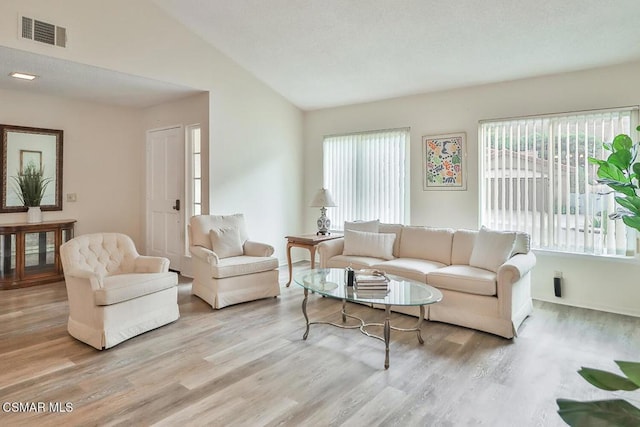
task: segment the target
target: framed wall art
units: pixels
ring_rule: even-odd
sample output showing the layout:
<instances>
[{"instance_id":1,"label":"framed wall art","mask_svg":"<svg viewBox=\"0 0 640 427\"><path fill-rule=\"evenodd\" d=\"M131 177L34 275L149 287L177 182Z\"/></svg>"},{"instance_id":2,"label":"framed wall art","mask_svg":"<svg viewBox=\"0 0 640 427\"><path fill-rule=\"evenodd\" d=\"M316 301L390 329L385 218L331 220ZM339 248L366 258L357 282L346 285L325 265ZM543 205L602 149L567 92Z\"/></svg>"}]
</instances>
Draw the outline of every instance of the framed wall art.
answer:
<instances>
[{"instance_id":1,"label":"framed wall art","mask_svg":"<svg viewBox=\"0 0 640 427\"><path fill-rule=\"evenodd\" d=\"M423 136L423 190L467 190L466 162L466 133L454 133L450 134L431 136Z\"/></svg>"},{"instance_id":2,"label":"framed wall art","mask_svg":"<svg viewBox=\"0 0 640 427\"><path fill-rule=\"evenodd\" d=\"M20 149L20 166L19 170L23 171L28 164L33 163L35 167L39 170L42 168L42 151L34 150L26 150Z\"/></svg>"}]
</instances>

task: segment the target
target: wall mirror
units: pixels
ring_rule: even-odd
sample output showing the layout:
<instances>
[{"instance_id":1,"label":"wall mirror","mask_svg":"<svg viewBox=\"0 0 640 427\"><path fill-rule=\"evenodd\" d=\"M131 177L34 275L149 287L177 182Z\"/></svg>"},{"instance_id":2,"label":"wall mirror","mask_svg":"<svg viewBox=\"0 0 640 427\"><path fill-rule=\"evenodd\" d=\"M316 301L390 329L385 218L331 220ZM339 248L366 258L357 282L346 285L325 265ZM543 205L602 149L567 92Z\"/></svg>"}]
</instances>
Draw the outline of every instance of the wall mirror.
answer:
<instances>
[{"instance_id":1,"label":"wall mirror","mask_svg":"<svg viewBox=\"0 0 640 427\"><path fill-rule=\"evenodd\" d=\"M1 139L2 169L0 178L1 190L1 199L0 212L18 212L27 211L18 197L14 178L20 170L24 170L25 166L31 162L37 166L43 168L44 176L52 180L46 188L41 204L41 210L62 210L62 166L63 144L63 130L57 130L6 125L0 125Z\"/></svg>"}]
</instances>

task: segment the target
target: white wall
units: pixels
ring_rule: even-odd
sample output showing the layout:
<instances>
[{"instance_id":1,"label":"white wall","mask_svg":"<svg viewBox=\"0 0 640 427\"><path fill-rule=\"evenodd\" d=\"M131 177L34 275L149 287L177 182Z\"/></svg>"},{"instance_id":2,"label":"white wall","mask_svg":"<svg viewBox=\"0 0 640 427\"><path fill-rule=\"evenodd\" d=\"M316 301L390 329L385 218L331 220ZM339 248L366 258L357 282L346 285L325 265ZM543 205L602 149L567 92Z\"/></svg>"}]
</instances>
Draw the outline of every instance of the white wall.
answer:
<instances>
[{"instance_id":1,"label":"white wall","mask_svg":"<svg viewBox=\"0 0 640 427\"><path fill-rule=\"evenodd\" d=\"M640 104L640 87L637 83L637 77L640 73L640 62L606 68L407 97L378 102L314 111L305 114L305 174L304 199L309 201L322 182L322 140L324 135L346 132L411 126L410 173L411 188L410 205L410 223L417 225L444 226L458 228L477 228L479 219L478 196L478 147L477 130L478 120L633 105ZM533 275L533 294L535 298L573 305L588 307L640 316L640 264L635 261L622 261L590 256L570 256L539 252L537 266ZM468 191L422 191L421 136L458 132L467 133L468 153ZM553 297L553 273L562 270L564 279L564 297L560 298ZM317 209L305 208L305 227L312 230L317 214Z\"/></svg>"},{"instance_id":2,"label":"white wall","mask_svg":"<svg viewBox=\"0 0 640 427\"><path fill-rule=\"evenodd\" d=\"M302 136L302 112L214 48L173 20L148 0L113 0L105 2L78 0L3 0L0 4L0 45L24 50L190 87L209 92L209 147L210 169L209 182L210 212L215 213L245 212L252 239L268 242L276 247L276 254L284 262L285 234L300 232ZM17 20L18 12L67 27L69 42L66 50L17 39Z\"/></svg>"},{"instance_id":3,"label":"white wall","mask_svg":"<svg viewBox=\"0 0 640 427\"><path fill-rule=\"evenodd\" d=\"M5 124L63 130L63 211L43 211L44 220L67 219L77 219L76 234L104 231L115 231L130 234L137 244L143 243L140 196L143 182L140 178L140 170L144 157L143 134L140 127L142 112L137 109L107 106L57 97L29 94L23 92L0 90L0 116ZM0 214L0 222L5 224L26 221L26 213ZM77 201L72 203L65 200L66 193L77 193Z\"/></svg>"}]
</instances>

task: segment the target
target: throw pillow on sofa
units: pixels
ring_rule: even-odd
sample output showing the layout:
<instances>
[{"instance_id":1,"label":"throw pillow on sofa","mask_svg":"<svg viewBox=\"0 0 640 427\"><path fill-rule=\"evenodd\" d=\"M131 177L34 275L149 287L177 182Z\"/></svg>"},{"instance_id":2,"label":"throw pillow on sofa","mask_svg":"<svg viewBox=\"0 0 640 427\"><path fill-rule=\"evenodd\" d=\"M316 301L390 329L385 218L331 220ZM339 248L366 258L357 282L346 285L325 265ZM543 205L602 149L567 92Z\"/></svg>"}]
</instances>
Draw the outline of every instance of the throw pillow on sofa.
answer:
<instances>
[{"instance_id":1,"label":"throw pillow on sofa","mask_svg":"<svg viewBox=\"0 0 640 427\"><path fill-rule=\"evenodd\" d=\"M217 254L220 259L243 255L244 253L239 229L235 227L211 229L210 234L211 243L213 252Z\"/></svg>"},{"instance_id":2,"label":"throw pillow on sofa","mask_svg":"<svg viewBox=\"0 0 640 427\"><path fill-rule=\"evenodd\" d=\"M389 260L394 259L393 252L393 248L396 236L395 234L387 233L376 233L356 231L345 229L343 255L364 256L384 259Z\"/></svg>"},{"instance_id":3,"label":"throw pillow on sofa","mask_svg":"<svg viewBox=\"0 0 640 427\"><path fill-rule=\"evenodd\" d=\"M511 255L516 239L516 233L490 230L483 226L479 231L475 241L472 253L468 265L496 272L501 265L508 260Z\"/></svg>"}]
</instances>

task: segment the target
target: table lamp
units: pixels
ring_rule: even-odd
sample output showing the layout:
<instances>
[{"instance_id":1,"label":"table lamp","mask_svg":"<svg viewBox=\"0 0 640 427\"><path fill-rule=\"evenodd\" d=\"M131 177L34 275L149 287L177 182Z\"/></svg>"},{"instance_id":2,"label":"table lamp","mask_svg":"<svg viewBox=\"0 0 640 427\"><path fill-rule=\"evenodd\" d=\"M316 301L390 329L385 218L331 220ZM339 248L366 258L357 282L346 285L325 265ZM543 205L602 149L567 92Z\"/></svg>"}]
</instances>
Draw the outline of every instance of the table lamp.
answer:
<instances>
[{"instance_id":1,"label":"table lamp","mask_svg":"<svg viewBox=\"0 0 640 427\"><path fill-rule=\"evenodd\" d=\"M333 207L337 206L333 200L328 190L322 187L316 194L310 204L310 207L321 207L321 215L317 221L318 230L317 235L330 235L329 229L331 224L330 219L326 215L326 207Z\"/></svg>"}]
</instances>

